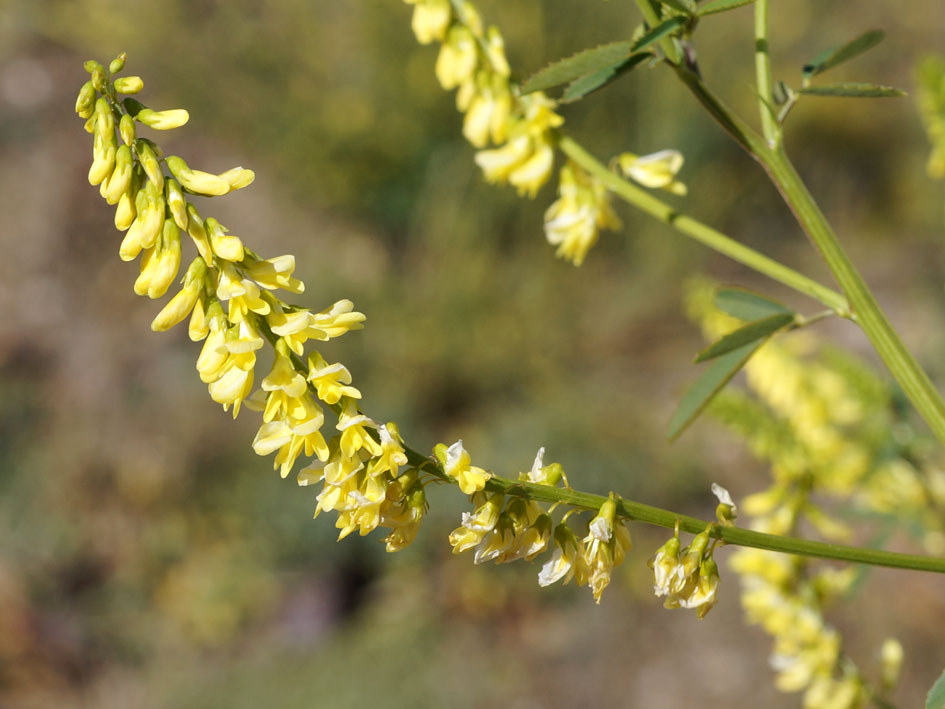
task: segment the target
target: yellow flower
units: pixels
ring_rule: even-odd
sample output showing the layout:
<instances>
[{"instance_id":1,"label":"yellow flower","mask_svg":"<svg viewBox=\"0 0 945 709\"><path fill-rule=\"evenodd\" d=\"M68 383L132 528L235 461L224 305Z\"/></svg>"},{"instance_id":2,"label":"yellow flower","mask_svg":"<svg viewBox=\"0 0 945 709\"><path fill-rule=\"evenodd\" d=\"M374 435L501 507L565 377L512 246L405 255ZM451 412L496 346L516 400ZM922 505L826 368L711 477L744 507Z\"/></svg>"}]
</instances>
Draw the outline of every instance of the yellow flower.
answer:
<instances>
[{"instance_id":1,"label":"yellow flower","mask_svg":"<svg viewBox=\"0 0 945 709\"><path fill-rule=\"evenodd\" d=\"M345 398L342 410L336 428L341 431L340 444L340 450L345 457L352 457L364 447L372 456L380 455L382 451L380 446L371 435L367 433L364 427L377 428L377 423L358 411L355 399Z\"/></svg>"},{"instance_id":2,"label":"yellow flower","mask_svg":"<svg viewBox=\"0 0 945 709\"><path fill-rule=\"evenodd\" d=\"M309 368L307 378L315 387L319 399L330 405L336 404L344 396L360 399L362 394L358 389L348 386L352 380L350 373L341 363L329 364L325 361L321 354L316 351L310 355L308 360Z\"/></svg>"},{"instance_id":3,"label":"yellow flower","mask_svg":"<svg viewBox=\"0 0 945 709\"><path fill-rule=\"evenodd\" d=\"M403 447L401 438L396 425L392 421L378 427L380 442L381 453L372 460L368 468L368 475L377 475L388 471L393 479L399 476L399 467L408 464L408 459Z\"/></svg>"},{"instance_id":4,"label":"yellow flower","mask_svg":"<svg viewBox=\"0 0 945 709\"><path fill-rule=\"evenodd\" d=\"M646 187L664 189L678 195L686 195L687 189L685 185L675 180L676 175L683 165L684 159L681 153L675 150L664 150L641 157L629 152L621 154L617 159L618 164L623 174Z\"/></svg>"},{"instance_id":5,"label":"yellow flower","mask_svg":"<svg viewBox=\"0 0 945 709\"><path fill-rule=\"evenodd\" d=\"M557 246L556 255L580 266L589 250L597 241L600 228L618 229L622 225L610 206L606 188L577 165L569 162L561 169L559 177L559 197L546 211L544 217L545 234L549 243Z\"/></svg>"},{"instance_id":6,"label":"yellow flower","mask_svg":"<svg viewBox=\"0 0 945 709\"><path fill-rule=\"evenodd\" d=\"M583 545L565 523L560 523L554 530L553 538L555 547L551 559L543 565L539 573L538 580L540 586L545 587L562 579L566 585L572 578L577 577L577 583L582 585L587 578L587 568L584 559L584 550Z\"/></svg>"},{"instance_id":7,"label":"yellow flower","mask_svg":"<svg viewBox=\"0 0 945 709\"><path fill-rule=\"evenodd\" d=\"M414 4L414 9L412 19L412 29L419 43L428 44L434 41L442 41L445 37L452 18L452 12L449 0L404 0L409 4Z\"/></svg>"},{"instance_id":8,"label":"yellow flower","mask_svg":"<svg viewBox=\"0 0 945 709\"><path fill-rule=\"evenodd\" d=\"M485 483L492 477L490 473L478 467L471 465L471 459L468 452L463 448L462 441L459 440L446 449L442 460L444 471L446 475L457 480L460 488L465 494L469 495L484 489Z\"/></svg>"},{"instance_id":9,"label":"yellow flower","mask_svg":"<svg viewBox=\"0 0 945 709\"><path fill-rule=\"evenodd\" d=\"M435 75L444 89L449 90L458 86L473 76L478 64L478 55L475 38L467 27L460 25L455 25L450 28L445 41L441 47L435 67Z\"/></svg>"},{"instance_id":10,"label":"yellow flower","mask_svg":"<svg viewBox=\"0 0 945 709\"><path fill-rule=\"evenodd\" d=\"M295 257L290 254L264 260L249 258L249 265L245 269L249 278L264 288L272 290L281 288L293 293L304 293L304 285L302 281L292 277L295 267Z\"/></svg>"}]
</instances>

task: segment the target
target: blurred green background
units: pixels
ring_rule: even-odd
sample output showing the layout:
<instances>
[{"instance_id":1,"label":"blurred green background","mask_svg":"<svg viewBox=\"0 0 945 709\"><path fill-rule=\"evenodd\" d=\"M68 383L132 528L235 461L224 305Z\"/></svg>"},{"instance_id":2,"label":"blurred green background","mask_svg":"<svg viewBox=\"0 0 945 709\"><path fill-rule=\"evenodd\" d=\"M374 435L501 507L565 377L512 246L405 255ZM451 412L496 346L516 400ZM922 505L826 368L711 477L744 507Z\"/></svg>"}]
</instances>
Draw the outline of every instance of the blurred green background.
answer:
<instances>
[{"instance_id":1,"label":"blurred green background","mask_svg":"<svg viewBox=\"0 0 945 709\"><path fill-rule=\"evenodd\" d=\"M368 316L366 329L331 344L324 354L348 364L373 418L398 421L409 443L421 450L462 437L476 463L510 475L528 468L540 444L582 490L609 491L692 514L711 515L710 481L719 481L738 497L765 487L768 472L717 426L703 421L672 447L662 433L682 389L697 373L690 363L701 339L682 315L683 283L695 273L759 288L809 312L816 307L619 205L624 231L604 234L581 270L555 258L540 229L553 184L531 202L483 183L460 132L461 118L432 75L436 49L417 45L409 28L411 8L397 0L139 1L131 0L5 0L0 5L0 638L0 707L16 707L567 707L798 706L799 698L775 693L767 665L768 639L740 620L736 578L723 570L722 602L705 620L660 608L644 563L664 534L634 526L636 549L597 608L585 588L538 589L537 566L474 567L470 557L451 558L446 539L465 504L452 490L432 490L432 509L413 547L389 556L374 536L336 543L331 519L311 520L315 494L279 477L249 447L258 422L250 412L233 421L210 401L192 366L198 350L181 329L157 336L147 326L159 306L133 295L134 268L119 261L112 213L86 181L91 142L72 110L85 59L129 53L126 73L144 76L143 101L154 108L187 107L192 122L158 140L197 167L218 172L240 163L257 171L257 183L237 196L199 205L265 256L294 252L308 289L300 300L316 310L347 296ZM787 137L795 161L907 341L938 382L945 382L941 187L924 176L926 145L912 99L858 102L811 98L794 109ZM676 147L687 156L688 212L765 252L831 282L760 170L716 128L668 73L642 70L565 113L571 133L602 157ZM869 80L911 89L913 64L925 51L945 49L945 13L941 1L839 3L787 0L771 7L775 76L797 84L800 66L819 50L877 26L889 34L883 45L835 73L836 79ZM945 663L943 581L906 572L876 571L860 596L832 616L864 671L875 671L881 638L902 636L908 655L901 704L914 707ZM630 34L639 17L632 1L482 0L481 11L503 29L514 70L526 73L565 53ZM697 41L704 76L735 108L754 119L751 9L704 20ZM870 358L865 341L849 323L824 323L820 331Z\"/></svg>"}]
</instances>

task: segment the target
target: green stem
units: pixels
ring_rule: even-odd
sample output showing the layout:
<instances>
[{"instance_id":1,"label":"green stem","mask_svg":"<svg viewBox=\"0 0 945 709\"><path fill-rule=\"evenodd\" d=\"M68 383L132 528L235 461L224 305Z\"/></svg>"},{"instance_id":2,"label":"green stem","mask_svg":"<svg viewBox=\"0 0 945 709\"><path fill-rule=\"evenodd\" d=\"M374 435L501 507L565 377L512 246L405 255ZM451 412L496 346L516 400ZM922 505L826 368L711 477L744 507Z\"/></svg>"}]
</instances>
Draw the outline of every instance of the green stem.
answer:
<instances>
[{"instance_id":1,"label":"green stem","mask_svg":"<svg viewBox=\"0 0 945 709\"><path fill-rule=\"evenodd\" d=\"M896 332L863 279L841 246L835 233L784 152L781 148L774 150L767 150L755 156L765 168L810 239L818 249L846 295L858 322L874 347L896 380L939 440L945 444L945 403L927 375Z\"/></svg>"},{"instance_id":2,"label":"green stem","mask_svg":"<svg viewBox=\"0 0 945 709\"><path fill-rule=\"evenodd\" d=\"M657 27L662 21L657 9L651 0L635 0L646 22L651 29ZM681 59L681 52L679 47L671 37L665 37L658 42L668 60L674 64L680 63Z\"/></svg>"},{"instance_id":3,"label":"green stem","mask_svg":"<svg viewBox=\"0 0 945 709\"><path fill-rule=\"evenodd\" d=\"M673 227L683 234L728 257L820 302L842 317L850 317L850 309L845 298L840 294L692 218L681 214L674 208L643 189L628 182L599 162L581 146L568 136L562 134L557 146L576 163L596 178L613 193L640 210Z\"/></svg>"},{"instance_id":4,"label":"green stem","mask_svg":"<svg viewBox=\"0 0 945 709\"><path fill-rule=\"evenodd\" d=\"M773 100L769 44L767 36L768 0L756 0L754 8L755 12L755 66L760 118L764 136L770 146L775 146L779 140L780 131L772 113L774 104Z\"/></svg>"},{"instance_id":5,"label":"green stem","mask_svg":"<svg viewBox=\"0 0 945 709\"><path fill-rule=\"evenodd\" d=\"M781 145L771 149L762 137L752 130L713 95L699 77L684 68L675 67L677 75L722 127L763 166L809 238L818 249L846 296L855 319L860 325L891 373L940 442L945 443L945 403L927 375L902 341L881 309L872 293L842 248L836 235L787 157Z\"/></svg>"},{"instance_id":6,"label":"green stem","mask_svg":"<svg viewBox=\"0 0 945 709\"><path fill-rule=\"evenodd\" d=\"M618 498L617 503L619 514L627 519L672 529L678 524L681 530L696 534L711 528L710 536L730 544L799 555L881 566L945 573L945 559L845 546L762 533L736 527L724 526L630 500ZM540 502L554 503L558 502L589 511L597 511L608 497L566 488L560 488L493 476L486 482L485 489ZM456 484L455 480L445 475L435 459L405 445L408 464L445 483ZM260 329L274 347L279 338L260 317ZM297 371L307 372L305 361L293 353L289 355ZM341 410L341 403L329 406L338 415ZM314 387L309 383L309 389L315 394Z\"/></svg>"},{"instance_id":7,"label":"green stem","mask_svg":"<svg viewBox=\"0 0 945 709\"><path fill-rule=\"evenodd\" d=\"M945 559L863 548L845 546L763 533L737 527L725 526L622 498L617 498L618 513L627 519L672 529L678 524L681 530L696 534L711 528L709 535L729 544L799 555L880 566L945 573ZM486 484L487 490L541 502L553 503L558 502L590 511L597 511L608 497L569 489L519 481L493 476ZM434 460L406 447L409 463L417 468L422 467L429 472L432 468L441 479L445 478Z\"/></svg>"}]
</instances>

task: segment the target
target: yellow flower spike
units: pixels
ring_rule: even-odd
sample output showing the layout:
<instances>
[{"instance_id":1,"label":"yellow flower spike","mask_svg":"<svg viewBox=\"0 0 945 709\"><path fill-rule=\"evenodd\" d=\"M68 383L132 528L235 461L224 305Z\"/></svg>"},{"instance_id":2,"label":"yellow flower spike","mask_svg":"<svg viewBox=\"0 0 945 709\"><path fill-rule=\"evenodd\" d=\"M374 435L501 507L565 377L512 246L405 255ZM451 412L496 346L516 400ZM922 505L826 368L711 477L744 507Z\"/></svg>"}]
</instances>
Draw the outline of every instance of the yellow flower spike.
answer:
<instances>
[{"instance_id":1,"label":"yellow flower spike","mask_svg":"<svg viewBox=\"0 0 945 709\"><path fill-rule=\"evenodd\" d=\"M126 52L121 52L117 57L110 62L108 69L110 74L115 74L120 72L124 67L126 59Z\"/></svg>"},{"instance_id":2,"label":"yellow flower spike","mask_svg":"<svg viewBox=\"0 0 945 709\"><path fill-rule=\"evenodd\" d=\"M143 80L138 76L121 77L114 80L113 85L116 92L129 95L138 93L143 89L144 85Z\"/></svg>"},{"instance_id":3,"label":"yellow flower spike","mask_svg":"<svg viewBox=\"0 0 945 709\"><path fill-rule=\"evenodd\" d=\"M418 42L425 45L435 41L443 41L452 19L452 10L449 0L404 0L409 4L414 4L411 26Z\"/></svg>"},{"instance_id":4,"label":"yellow flower spike","mask_svg":"<svg viewBox=\"0 0 945 709\"><path fill-rule=\"evenodd\" d=\"M334 405L344 396L356 399L361 399L361 391L348 385L352 382L351 374L343 364L337 363L329 365L319 352L315 351L309 356L308 361L309 370L306 378L314 385L319 399L330 405Z\"/></svg>"},{"instance_id":5,"label":"yellow flower spike","mask_svg":"<svg viewBox=\"0 0 945 709\"><path fill-rule=\"evenodd\" d=\"M209 238L204 223L199 214L194 206L188 203L186 207L187 215L187 231L193 240L198 252L209 267L213 265L213 252L211 248Z\"/></svg>"},{"instance_id":6,"label":"yellow flower spike","mask_svg":"<svg viewBox=\"0 0 945 709\"><path fill-rule=\"evenodd\" d=\"M282 289L295 293L303 293L305 287L302 281L292 277L296 264L294 255L288 254L264 260L253 259L250 265L245 269L248 276L259 285L270 290Z\"/></svg>"},{"instance_id":7,"label":"yellow flower spike","mask_svg":"<svg viewBox=\"0 0 945 709\"><path fill-rule=\"evenodd\" d=\"M242 261L244 257L244 248L241 240L238 236L226 234L228 230L224 227L214 218L208 217L204 223L208 235L210 240L210 244L214 254L227 261L236 262Z\"/></svg>"},{"instance_id":8,"label":"yellow flower spike","mask_svg":"<svg viewBox=\"0 0 945 709\"><path fill-rule=\"evenodd\" d=\"M435 66L435 74L442 87L447 90L455 88L473 76L478 64L478 53L475 39L468 28L458 25L454 25L449 29L446 40L441 47Z\"/></svg>"},{"instance_id":9,"label":"yellow flower spike","mask_svg":"<svg viewBox=\"0 0 945 709\"><path fill-rule=\"evenodd\" d=\"M230 190L230 185L225 179L213 174L189 168L185 161L177 156L168 156L165 161L169 169L173 175L185 189L193 193L208 196L219 196L227 194Z\"/></svg>"},{"instance_id":10,"label":"yellow flower spike","mask_svg":"<svg viewBox=\"0 0 945 709\"><path fill-rule=\"evenodd\" d=\"M687 189L685 185L675 180L676 175L683 165L684 159L681 153L675 150L664 150L641 157L629 152L618 155L617 162L624 175L646 187L663 189L678 195L686 195Z\"/></svg>"},{"instance_id":11,"label":"yellow flower spike","mask_svg":"<svg viewBox=\"0 0 945 709\"><path fill-rule=\"evenodd\" d=\"M136 140L136 132L134 120L129 114L123 114L119 122L119 133L125 145L132 146Z\"/></svg>"},{"instance_id":12,"label":"yellow flower spike","mask_svg":"<svg viewBox=\"0 0 945 709\"><path fill-rule=\"evenodd\" d=\"M135 200L131 189L121 195L118 202L114 220L115 226L118 231L124 231L128 230L136 218ZM137 192L133 193L136 197Z\"/></svg>"},{"instance_id":13,"label":"yellow flower spike","mask_svg":"<svg viewBox=\"0 0 945 709\"><path fill-rule=\"evenodd\" d=\"M182 230L188 230L188 223L187 204L180 186L178 182L173 178L167 178L165 181L165 197L167 206L177 226Z\"/></svg>"},{"instance_id":14,"label":"yellow flower spike","mask_svg":"<svg viewBox=\"0 0 945 709\"><path fill-rule=\"evenodd\" d=\"M160 246L156 255L157 262L151 277L147 292L149 298L153 299L163 296L176 278L179 271L181 259L181 250L179 229L172 219L165 219L160 242Z\"/></svg>"},{"instance_id":15,"label":"yellow flower spike","mask_svg":"<svg viewBox=\"0 0 945 709\"><path fill-rule=\"evenodd\" d=\"M75 105L75 111L82 119L89 119L93 114L95 108L96 92L91 81L87 81L81 88L77 97Z\"/></svg>"},{"instance_id":16,"label":"yellow flower spike","mask_svg":"<svg viewBox=\"0 0 945 709\"><path fill-rule=\"evenodd\" d=\"M238 166L224 172L218 176L229 184L231 190L235 190L240 189L249 185L254 181L255 177L254 171L247 169Z\"/></svg>"},{"instance_id":17,"label":"yellow flower spike","mask_svg":"<svg viewBox=\"0 0 945 709\"><path fill-rule=\"evenodd\" d=\"M106 192L104 196L108 204L115 205L120 201L122 195L126 194L131 184L134 164L130 148L124 144L117 148L115 159L115 167L111 175L102 185L107 183Z\"/></svg>"},{"instance_id":18,"label":"yellow flower spike","mask_svg":"<svg viewBox=\"0 0 945 709\"><path fill-rule=\"evenodd\" d=\"M508 77L510 74L510 68L505 55L505 47L504 40L496 26L490 26L487 31L487 35L486 39L487 47L486 54L493 71L502 77Z\"/></svg>"}]
</instances>

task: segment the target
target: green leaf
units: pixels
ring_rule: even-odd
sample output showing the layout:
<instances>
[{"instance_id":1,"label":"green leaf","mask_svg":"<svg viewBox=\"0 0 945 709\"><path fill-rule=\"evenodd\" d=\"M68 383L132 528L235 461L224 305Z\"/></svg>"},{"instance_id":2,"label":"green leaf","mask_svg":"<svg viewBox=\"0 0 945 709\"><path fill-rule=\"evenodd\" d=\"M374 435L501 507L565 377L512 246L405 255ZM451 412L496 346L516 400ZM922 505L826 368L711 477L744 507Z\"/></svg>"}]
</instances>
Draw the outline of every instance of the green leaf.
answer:
<instances>
[{"instance_id":1,"label":"green leaf","mask_svg":"<svg viewBox=\"0 0 945 709\"><path fill-rule=\"evenodd\" d=\"M704 16L723 12L753 3L755 0L716 0L705 5L698 10L698 16Z\"/></svg>"},{"instance_id":2,"label":"green leaf","mask_svg":"<svg viewBox=\"0 0 945 709\"><path fill-rule=\"evenodd\" d=\"M547 89L565 83L571 82L585 75L594 73L620 64L629 58L632 52L633 42L628 40L602 45L579 53L552 63L534 74L523 83L521 90L523 94Z\"/></svg>"},{"instance_id":3,"label":"green leaf","mask_svg":"<svg viewBox=\"0 0 945 709\"><path fill-rule=\"evenodd\" d=\"M880 43L886 34L880 30L872 30L861 35L846 44L836 48L831 48L820 53L808 64L803 67L803 76L808 79L830 68L855 57Z\"/></svg>"},{"instance_id":4,"label":"green leaf","mask_svg":"<svg viewBox=\"0 0 945 709\"><path fill-rule=\"evenodd\" d=\"M887 97L897 97L907 95L903 90L892 87L860 82L846 82L844 83L799 88L798 92L807 95L864 98Z\"/></svg>"},{"instance_id":5,"label":"green leaf","mask_svg":"<svg viewBox=\"0 0 945 709\"><path fill-rule=\"evenodd\" d=\"M668 426L668 439L675 440L693 422L711 401L738 372L762 343L762 341L756 341L724 354L715 360L684 395Z\"/></svg>"},{"instance_id":6,"label":"green leaf","mask_svg":"<svg viewBox=\"0 0 945 709\"><path fill-rule=\"evenodd\" d=\"M716 358L738 348L769 336L794 321L794 313L787 312L775 314L749 323L727 334L700 352L695 359L696 363Z\"/></svg>"},{"instance_id":7,"label":"green leaf","mask_svg":"<svg viewBox=\"0 0 945 709\"><path fill-rule=\"evenodd\" d=\"M724 312L732 316L745 321L753 321L773 315L793 312L785 306L764 296L739 288L725 288L717 290L714 301L715 306Z\"/></svg>"},{"instance_id":8,"label":"green leaf","mask_svg":"<svg viewBox=\"0 0 945 709\"><path fill-rule=\"evenodd\" d=\"M646 52L632 55L627 59L613 66L606 67L590 74L585 75L571 82L563 93L560 100L565 103L576 101L608 84L623 74L631 70L636 66L652 56Z\"/></svg>"},{"instance_id":9,"label":"green leaf","mask_svg":"<svg viewBox=\"0 0 945 709\"><path fill-rule=\"evenodd\" d=\"M682 17L673 17L662 22L652 29L647 32L632 45L632 51L636 52L652 45L687 23L687 19Z\"/></svg>"},{"instance_id":10,"label":"green leaf","mask_svg":"<svg viewBox=\"0 0 945 709\"><path fill-rule=\"evenodd\" d=\"M925 709L941 709L945 708L945 670L942 674L934 683L927 696L925 705Z\"/></svg>"}]
</instances>

